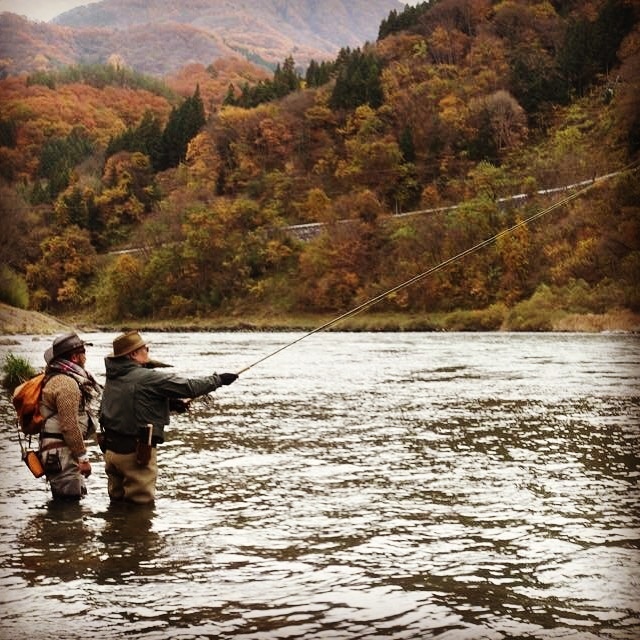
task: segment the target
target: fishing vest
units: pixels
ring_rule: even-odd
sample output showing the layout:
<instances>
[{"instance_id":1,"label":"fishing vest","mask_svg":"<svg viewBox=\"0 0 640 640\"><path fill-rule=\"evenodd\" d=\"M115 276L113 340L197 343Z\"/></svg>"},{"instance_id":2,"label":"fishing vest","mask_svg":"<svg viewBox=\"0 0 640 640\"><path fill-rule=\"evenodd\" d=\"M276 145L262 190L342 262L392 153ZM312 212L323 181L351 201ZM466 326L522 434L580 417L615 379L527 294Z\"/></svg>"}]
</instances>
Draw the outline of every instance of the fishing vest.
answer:
<instances>
[{"instance_id":1,"label":"fishing vest","mask_svg":"<svg viewBox=\"0 0 640 640\"><path fill-rule=\"evenodd\" d=\"M41 437L46 438L48 433L53 435L51 436L61 438L62 432L58 414L56 410L48 405L41 398L40 405L40 411L45 420L42 430ZM72 376L66 376L73 380L78 385L81 396L81 400L78 407L77 418L79 424L83 439L88 436L91 419L86 409L85 397L79 384ZM53 376L51 376L42 388L44 389ZM66 375L62 373L57 373L53 375Z\"/></svg>"}]
</instances>

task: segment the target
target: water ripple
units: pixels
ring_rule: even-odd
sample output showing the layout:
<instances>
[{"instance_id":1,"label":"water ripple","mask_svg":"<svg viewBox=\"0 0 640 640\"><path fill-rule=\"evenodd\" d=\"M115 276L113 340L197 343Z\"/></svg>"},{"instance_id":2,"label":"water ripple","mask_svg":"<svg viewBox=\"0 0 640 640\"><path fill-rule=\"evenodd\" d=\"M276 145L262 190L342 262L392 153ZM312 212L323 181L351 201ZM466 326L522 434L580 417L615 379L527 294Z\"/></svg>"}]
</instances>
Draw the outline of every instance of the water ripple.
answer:
<instances>
[{"instance_id":1,"label":"water ripple","mask_svg":"<svg viewBox=\"0 0 640 640\"><path fill-rule=\"evenodd\" d=\"M101 456L94 447L88 498L79 505L58 508L48 502L47 486L29 477L19 457L7 398L0 398L5 436L0 445L5 463L0 496L0 637L60 638L233 639L491 639L636 640L640 635L640 407L639 384L640 342L636 336L473 334L335 334L317 335L194 406L192 413L175 417L160 453L159 499L151 509L125 508L108 504ZM234 369L283 345L296 334L152 334L154 354L188 375ZM94 334L89 366L99 376L113 335ZM48 339L23 337L19 350L38 364Z\"/></svg>"}]
</instances>

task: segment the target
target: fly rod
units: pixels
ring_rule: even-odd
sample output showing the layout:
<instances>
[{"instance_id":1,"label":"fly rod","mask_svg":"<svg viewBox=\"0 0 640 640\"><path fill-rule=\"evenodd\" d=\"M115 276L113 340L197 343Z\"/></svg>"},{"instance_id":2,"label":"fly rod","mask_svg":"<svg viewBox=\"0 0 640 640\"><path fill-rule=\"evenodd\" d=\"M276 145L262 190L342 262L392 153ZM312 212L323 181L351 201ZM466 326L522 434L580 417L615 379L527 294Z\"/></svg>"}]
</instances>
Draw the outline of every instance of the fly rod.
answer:
<instances>
[{"instance_id":1,"label":"fly rod","mask_svg":"<svg viewBox=\"0 0 640 640\"><path fill-rule=\"evenodd\" d=\"M239 375L307 338L331 327L338 323L367 309L391 295L416 283L441 270L451 264L492 244L502 237L537 220L558 208L564 206L573 200L583 195L598 184L613 177L638 168L637 163L622 170L593 179L588 185L559 201L504 230L457 254L370 299L286 344L261 358L237 372Z\"/></svg>"}]
</instances>

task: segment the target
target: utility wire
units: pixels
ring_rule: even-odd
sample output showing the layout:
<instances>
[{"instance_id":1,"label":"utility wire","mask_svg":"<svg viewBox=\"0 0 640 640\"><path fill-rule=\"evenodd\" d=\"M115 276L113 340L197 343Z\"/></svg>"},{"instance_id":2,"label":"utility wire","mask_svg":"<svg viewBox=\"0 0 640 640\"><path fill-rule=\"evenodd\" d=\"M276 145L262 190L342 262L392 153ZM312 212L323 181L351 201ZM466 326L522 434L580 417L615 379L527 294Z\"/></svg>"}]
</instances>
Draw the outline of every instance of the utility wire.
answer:
<instances>
[{"instance_id":1,"label":"utility wire","mask_svg":"<svg viewBox=\"0 0 640 640\"><path fill-rule=\"evenodd\" d=\"M249 365L239 371L239 375L305 339L365 310L393 294L420 281L451 264L479 250L492 244L502 237L511 233L518 229L530 224L538 219L580 197L589 191L595 186L614 177L637 170L640 164L636 162L619 171L595 178L588 184L574 193L502 231L418 274L408 280L397 285L323 324L294 340L286 344Z\"/></svg>"}]
</instances>

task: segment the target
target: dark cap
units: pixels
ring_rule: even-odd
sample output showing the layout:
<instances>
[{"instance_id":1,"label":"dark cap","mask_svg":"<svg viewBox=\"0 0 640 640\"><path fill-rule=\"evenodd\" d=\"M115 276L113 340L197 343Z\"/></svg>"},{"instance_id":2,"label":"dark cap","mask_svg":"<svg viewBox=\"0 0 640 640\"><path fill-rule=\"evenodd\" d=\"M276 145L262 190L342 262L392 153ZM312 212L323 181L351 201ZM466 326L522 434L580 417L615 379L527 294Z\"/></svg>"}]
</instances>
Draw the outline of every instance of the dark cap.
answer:
<instances>
[{"instance_id":1,"label":"dark cap","mask_svg":"<svg viewBox=\"0 0 640 640\"><path fill-rule=\"evenodd\" d=\"M57 337L53 341L52 346L45 351L44 358L47 364L56 359L62 356L84 348L86 346L93 346L91 343L83 341L74 331Z\"/></svg>"}]
</instances>

